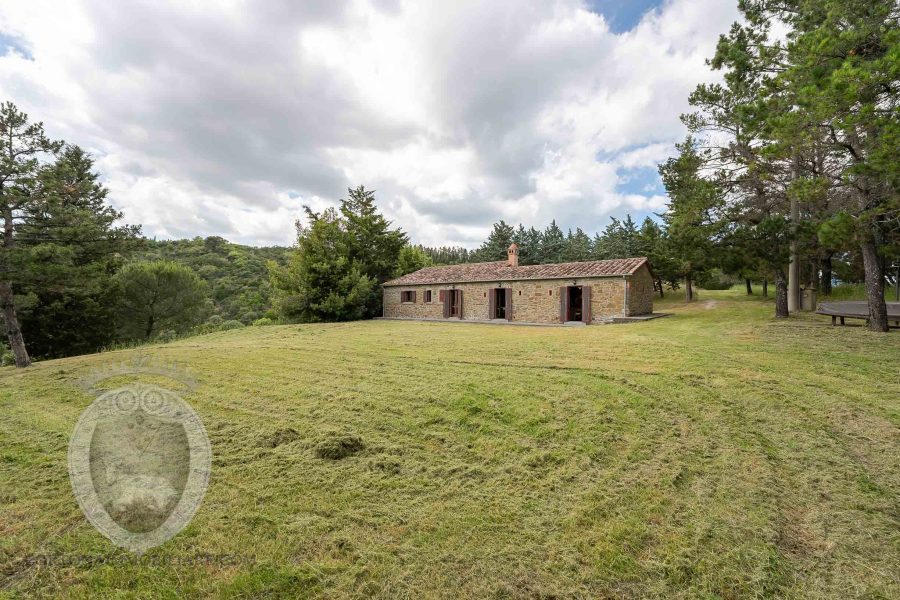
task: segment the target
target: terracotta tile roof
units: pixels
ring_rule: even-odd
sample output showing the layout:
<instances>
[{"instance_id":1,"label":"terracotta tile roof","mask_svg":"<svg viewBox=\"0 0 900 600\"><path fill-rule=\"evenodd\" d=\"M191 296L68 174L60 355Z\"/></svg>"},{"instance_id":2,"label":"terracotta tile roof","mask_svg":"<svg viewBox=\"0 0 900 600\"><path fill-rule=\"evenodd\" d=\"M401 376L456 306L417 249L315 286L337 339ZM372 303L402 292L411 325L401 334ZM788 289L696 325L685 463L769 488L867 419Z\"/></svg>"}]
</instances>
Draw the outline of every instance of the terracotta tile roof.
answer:
<instances>
[{"instance_id":1,"label":"terracotta tile roof","mask_svg":"<svg viewBox=\"0 0 900 600\"><path fill-rule=\"evenodd\" d=\"M594 277L610 277L631 275L648 262L646 257L633 258L521 266L511 268L506 261L502 261L427 267L384 283L384 286L393 286L522 280L559 279Z\"/></svg>"}]
</instances>

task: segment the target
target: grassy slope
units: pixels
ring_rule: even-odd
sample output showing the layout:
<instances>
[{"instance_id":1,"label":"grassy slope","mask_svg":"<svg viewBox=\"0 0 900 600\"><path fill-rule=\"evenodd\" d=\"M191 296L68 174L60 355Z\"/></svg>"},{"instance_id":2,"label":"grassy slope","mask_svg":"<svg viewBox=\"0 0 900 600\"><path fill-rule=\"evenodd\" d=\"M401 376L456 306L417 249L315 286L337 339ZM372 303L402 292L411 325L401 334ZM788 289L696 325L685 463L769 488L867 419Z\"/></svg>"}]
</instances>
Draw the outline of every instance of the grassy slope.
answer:
<instances>
[{"instance_id":1,"label":"grassy slope","mask_svg":"<svg viewBox=\"0 0 900 600\"><path fill-rule=\"evenodd\" d=\"M188 362L205 384L187 398L205 420L215 452L213 478L203 506L187 530L139 560L117 551L84 520L72 496L66 469L66 444L77 416L92 400L74 385L91 367L122 359L133 351L46 362L26 371L0 370L0 591L87 596L115 593L242 596L290 595L466 596L783 597L900 597L900 334L872 334L859 327L831 328L811 315L775 323L770 305L729 292L703 292L700 303L665 307L677 316L641 324L576 328L540 328L461 324L384 322L255 328L219 333L146 349L151 355ZM350 431L364 439L366 451L339 461L316 459L311 448L334 433ZM272 448L266 445L274 431L295 428L301 439ZM206 553L227 557L219 563L197 564ZM107 561L92 567L80 556Z\"/></svg>"}]
</instances>

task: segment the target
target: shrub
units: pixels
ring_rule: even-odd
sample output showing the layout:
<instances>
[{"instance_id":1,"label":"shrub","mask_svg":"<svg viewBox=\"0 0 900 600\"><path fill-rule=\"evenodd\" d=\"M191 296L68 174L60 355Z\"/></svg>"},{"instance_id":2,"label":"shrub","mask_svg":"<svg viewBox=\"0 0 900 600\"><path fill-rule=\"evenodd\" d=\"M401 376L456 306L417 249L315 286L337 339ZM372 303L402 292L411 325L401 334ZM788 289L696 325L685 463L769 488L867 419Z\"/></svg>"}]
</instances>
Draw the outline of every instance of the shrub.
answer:
<instances>
[{"instance_id":1,"label":"shrub","mask_svg":"<svg viewBox=\"0 0 900 600\"><path fill-rule=\"evenodd\" d=\"M169 329L161 332L157 337L157 341L165 343L173 341L178 337L178 333L174 330Z\"/></svg>"},{"instance_id":2,"label":"shrub","mask_svg":"<svg viewBox=\"0 0 900 600\"><path fill-rule=\"evenodd\" d=\"M220 331L225 331L234 329L243 328L244 324L237 320L228 320L221 323L221 324L217 329Z\"/></svg>"},{"instance_id":3,"label":"shrub","mask_svg":"<svg viewBox=\"0 0 900 600\"><path fill-rule=\"evenodd\" d=\"M0 344L0 366L9 366L15 364L15 359L14 355L9 347L5 344Z\"/></svg>"},{"instance_id":4,"label":"shrub","mask_svg":"<svg viewBox=\"0 0 900 600\"><path fill-rule=\"evenodd\" d=\"M697 279L697 287L708 290L726 290L731 288L737 282L735 278L725 274L716 268L703 276Z\"/></svg>"},{"instance_id":5,"label":"shrub","mask_svg":"<svg viewBox=\"0 0 900 600\"><path fill-rule=\"evenodd\" d=\"M246 312L240 316L239 320L246 324L251 324L260 317L259 313L255 311L249 311L251 312Z\"/></svg>"},{"instance_id":6,"label":"shrub","mask_svg":"<svg viewBox=\"0 0 900 600\"><path fill-rule=\"evenodd\" d=\"M256 320L251 324L254 326L266 326L275 325L275 321L272 319L267 317L263 317Z\"/></svg>"}]
</instances>

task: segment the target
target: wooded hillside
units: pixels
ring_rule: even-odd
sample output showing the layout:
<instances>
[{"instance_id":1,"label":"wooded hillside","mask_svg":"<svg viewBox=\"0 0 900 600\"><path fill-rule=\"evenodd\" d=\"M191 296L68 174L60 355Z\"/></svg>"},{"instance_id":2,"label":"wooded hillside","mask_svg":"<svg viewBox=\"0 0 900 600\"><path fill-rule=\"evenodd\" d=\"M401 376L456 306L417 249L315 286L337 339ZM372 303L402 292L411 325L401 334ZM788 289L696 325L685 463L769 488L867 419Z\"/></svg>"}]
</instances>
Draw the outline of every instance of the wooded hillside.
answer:
<instances>
[{"instance_id":1,"label":"wooded hillside","mask_svg":"<svg viewBox=\"0 0 900 600\"><path fill-rule=\"evenodd\" d=\"M234 244L220 237L197 237L189 240L175 240L167 241L147 240L143 249L136 253L136 259L151 261L168 260L190 267L207 283L211 305L210 314L220 316L222 320L237 320L246 325L264 316L271 307L269 277L267 265L269 260L284 265L292 249L285 247L257 247Z\"/></svg>"}]
</instances>

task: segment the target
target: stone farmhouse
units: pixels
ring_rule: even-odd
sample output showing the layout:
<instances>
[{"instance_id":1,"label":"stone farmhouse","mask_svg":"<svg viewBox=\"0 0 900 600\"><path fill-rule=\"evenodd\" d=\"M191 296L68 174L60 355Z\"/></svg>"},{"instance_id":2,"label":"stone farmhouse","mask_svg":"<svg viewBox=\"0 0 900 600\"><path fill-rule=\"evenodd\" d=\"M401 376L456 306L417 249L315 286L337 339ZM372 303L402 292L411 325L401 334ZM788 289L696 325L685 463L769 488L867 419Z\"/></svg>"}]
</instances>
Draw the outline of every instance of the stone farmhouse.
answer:
<instances>
[{"instance_id":1,"label":"stone farmhouse","mask_svg":"<svg viewBox=\"0 0 900 600\"><path fill-rule=\"evenodd\" d=\"M654 291L653 278L647 258L637 258L520 266L518 262L519 248L515 243L508 248L508 261L462 264L424 268L383 284L385 318L484 321L506 321L522 323L598 323L652 314Z\"/></svg>"}]
</instances>

